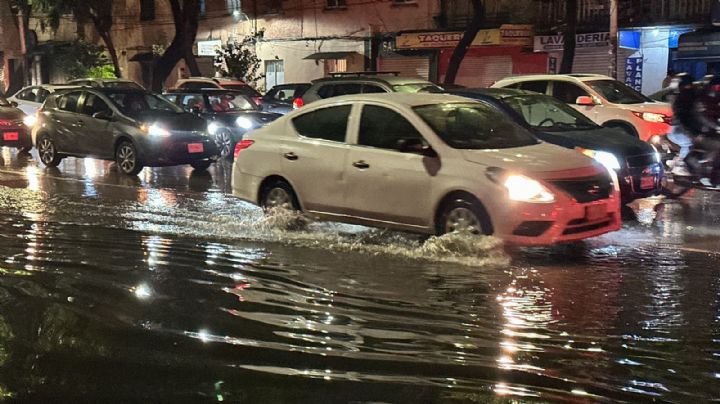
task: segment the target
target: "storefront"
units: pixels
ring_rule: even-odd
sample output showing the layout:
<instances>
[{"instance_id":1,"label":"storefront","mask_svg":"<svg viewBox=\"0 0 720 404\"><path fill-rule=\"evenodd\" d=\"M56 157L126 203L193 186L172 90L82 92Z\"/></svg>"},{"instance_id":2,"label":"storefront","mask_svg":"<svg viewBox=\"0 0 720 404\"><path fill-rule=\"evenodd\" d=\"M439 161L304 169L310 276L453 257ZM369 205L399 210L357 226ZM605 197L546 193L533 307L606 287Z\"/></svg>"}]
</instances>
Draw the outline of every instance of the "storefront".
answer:
<instances>
[{"instance_id":1,"label":"storefront","mask_svg":"<svg viewBox=\"0 0 720 404\"><path fill-rule=\"evenodd\" d=\"M690 74L695 78L699 78L707 74L720 73L720 30L715 28L682 34L679 38L678 43L678 48L674 55L673 62L673 67L676 72L686 72Z\"/></svg>"},{"instance_id":2,"label":"storefront","mask_svg":"<svg viewBox=\"0 0 720 404\"><path fill-rule=\"evenodd\" d=\"M496 81L514 74L525 74L546 72L547 58L543 55L534 54L528 50L532 42L532 26L524 25L504 25L497 29L481 30L475 38L462 61L455 82L457 84L469 87L487 87ZM397 51L426 51L425 55L416 57L417 65L423 63L422 73L427 65L428 77L431 81L443 82L450 63L451 54L462 37L463 32L424 32L422 33L404 33L397 36L395 44ZM380 58L379 66L388 66L387 62Z\"/></svg>"}]
</instances>

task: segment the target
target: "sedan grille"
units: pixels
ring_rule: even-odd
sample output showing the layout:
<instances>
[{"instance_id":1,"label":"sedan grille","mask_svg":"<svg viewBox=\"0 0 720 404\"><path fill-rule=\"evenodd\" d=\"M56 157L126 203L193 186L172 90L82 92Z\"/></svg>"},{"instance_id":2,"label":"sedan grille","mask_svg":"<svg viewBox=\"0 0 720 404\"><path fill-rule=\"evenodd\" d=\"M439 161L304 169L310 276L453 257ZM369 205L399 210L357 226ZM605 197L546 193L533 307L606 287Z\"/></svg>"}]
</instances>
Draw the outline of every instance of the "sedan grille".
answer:
<instances>
[{"instance_id":1,"label":"sedan grille","mask_svg":"<svg viewBox=\"0 0 720 404\"><path fill-rule=\"evenodd\" d=\"M655 156L654 154L645 154L643 155L631 156L626 158L628 166L632 168L645 167L656 163Z\"/></svg>"},{"instance_id":2,"label":"sedan grille","mask_svg":"<svg viewBox=\"0 0 720 404\"><path fill-rule=\"evenodd\" d=\"M576 178L564 180L555 180L549 181L554 185L575 199L578 203L585 203L609 198L613 185L612 181L607 174L601 174L592 177Z\"/></svg>"}]
</instances>

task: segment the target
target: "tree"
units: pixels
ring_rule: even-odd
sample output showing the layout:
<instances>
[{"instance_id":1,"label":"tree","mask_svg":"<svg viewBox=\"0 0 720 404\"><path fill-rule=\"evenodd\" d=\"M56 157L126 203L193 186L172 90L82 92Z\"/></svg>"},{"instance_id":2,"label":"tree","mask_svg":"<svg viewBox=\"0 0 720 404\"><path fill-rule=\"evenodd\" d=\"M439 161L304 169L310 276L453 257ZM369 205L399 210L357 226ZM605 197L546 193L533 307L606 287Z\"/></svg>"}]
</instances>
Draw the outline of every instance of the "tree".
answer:
<instances>
[{"instance_id":1,"label":"tree","mask_svg":"<svg viewBox=\"0 0 720 404\"><path fill-rule=\"evenodd\" d=\"M559 73L564 74L572 73L573 63L575 54L576 44L577 19L578 9L578 0L566 0L565 21L563 32L564 39L563 46L563 56L560 66Z\"/></svg>"},{"instance_id":2,"label":"tree","mask_svg":"<svg viewBox=\"0 0 720 404\"><path fill-rule=\"evenodd\" d=\"M69 79L73 79L86 77L101 78L114 78L112 66L109 62L105 53L105 49L101 46L81 41L76 41L70 45L57 48L54 57L56 65L60 67Z\"/></svg>"},{"instance_id":3,"label":"tree","mask_svg":"<svg viewBox=\"0 0 720 404\"><path fill-rule=\"evenodd\" d=\"M113 0L36 0L34 4L36 4L40 10L46 14L45 19L53 30L57 31L63 15L70 14L74 15L78 22L91 21L96 31L104 43L113 65L116 77L121 77L121 72L118 58L111 34L111 30L113 23L112 10Z\"/></svg>"},{"instance_id":4,"label":"tree","mask_svg":"<svg viewBox=\"0 0 720 404\"><path fill-rule=\"evenodd\" d=\"M473 15L464 32L462 37L456 46L451 56L447 72L444 81L445 84L454 84L458 72L461 64L470 46L480 30L484 17L484 6L482 0L470 0L473 10Z\"/></svg>"},{"instance_id":5,"label":"tree","mask_svg":"<svg viewBox=\"0 0 720 404\"><path fill-rule=\"evenodd\" d=\"M175 28L175 36L170 44L156 62L154 67L152 89L158 91L162 89L164 82L179 61L184 59L192 75L200 75L200 71L192 51L198 29L200 9L200 5L198 0L168 0L171 7Z\"/></svg>"},{"instance_id":6,"label":"tree","mask_svg":"<svg viewBox=\"0 0 720 404\"><path fill-rule=\"evenodd\" d=\"M251 37L247 37L240 41L229 42L221 47L218 51L214 59L214 65L223 76L229 76L250 83L255 82L263 77L258 73L261 63L255 52L255 40Z\"/></svg>"}]
</instances>

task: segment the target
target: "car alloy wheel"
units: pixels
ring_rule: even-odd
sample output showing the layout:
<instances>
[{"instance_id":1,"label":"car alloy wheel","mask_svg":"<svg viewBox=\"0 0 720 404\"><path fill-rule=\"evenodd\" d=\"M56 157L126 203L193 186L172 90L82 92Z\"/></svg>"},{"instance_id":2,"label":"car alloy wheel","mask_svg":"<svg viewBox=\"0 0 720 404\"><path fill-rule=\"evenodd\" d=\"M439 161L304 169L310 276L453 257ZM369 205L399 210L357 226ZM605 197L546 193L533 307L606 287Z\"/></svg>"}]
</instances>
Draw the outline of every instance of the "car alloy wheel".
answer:
<instances>
[{"instance_id":1,"label":"car alloy wheel","mask_svg":"<svg viewBox=\"0 0 720 404\"><path fill-rule=\"evenodd\" d=\"M279 187L275 187L270 190L267 194L265 200L265 204L264 204L267 209L278 208L290 210L293 206L292 201L292 197L287 190Z\"/></svg>"},{"instance_id":2,"label":"car alloy wheel","mask_svg":"<svg viewBox=\"0 0 720 404\"><path fill-rule=\"evenodd\" d=\"M128 175L136 175L142 170L143 166L140 160L135 146L130 141L123 141L118 147L116 151L116 163L122 172Z\"/></svg>"},{"instance_id":3,"label":"car alloy wheel","mask_svg":"<svg viewBox=\"0 0 720 404\"><path fill-rule=\"evenodd\" d=\"M445 233L451 233L455 232L462 233L469 233L475 235L479 235L483 234L482 226L479 218L471 209L464 207L455 207L447 213L445 221L444 230Z\"/></svg>"},{"instance_id":4,"label":"car alloy wheel","mask_svg":"<svg viewBox=\"0 0 720 404\"><path fill-rule=\"evenodd\" d=\"M227 130L221 130L216 136L216 143L219 150L220 156L225 158L230 156L233 151L232 148L233 143L231 133Z\"/></svg>"},{"instance_id":5,"label":"car alloy wheel","mask_svg":"<svg viewBox=\"0 0 720 404\"><path fill-rule=\"evenodd\" d=\"M41 138L38 144L38 150L39 156L41 160L44 165L50 167L54 167L58 165L60 161L54 142L49 137L45 136Z\"/></svg>"}]
</instances>

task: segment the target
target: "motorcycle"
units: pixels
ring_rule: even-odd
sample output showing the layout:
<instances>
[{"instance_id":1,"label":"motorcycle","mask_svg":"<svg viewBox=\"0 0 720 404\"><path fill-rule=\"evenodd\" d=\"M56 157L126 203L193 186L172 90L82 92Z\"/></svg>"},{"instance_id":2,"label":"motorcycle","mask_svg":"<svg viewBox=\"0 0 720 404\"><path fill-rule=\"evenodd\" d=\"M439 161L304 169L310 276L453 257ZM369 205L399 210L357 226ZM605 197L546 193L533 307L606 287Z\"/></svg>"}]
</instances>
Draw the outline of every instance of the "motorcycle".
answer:
<instances>
[{"instance_id":1,"label":"motorcycle","mask_svg":"<svg viewBox=\"0 0 720 404\"><path fill-rule=\"evenodd\" d=\"M691 175L689 176L683 176L673 175L671 179L666 179L663 185L663 194L668 197L675 198L679 197L694 189L699 189L713 191L720 191L720 166L716 163L717 157L713 157L713 153L718 153L720 141L715 140L696 142L689 154L685 159L686 166Z\"/></svg>"}]
</instances>

